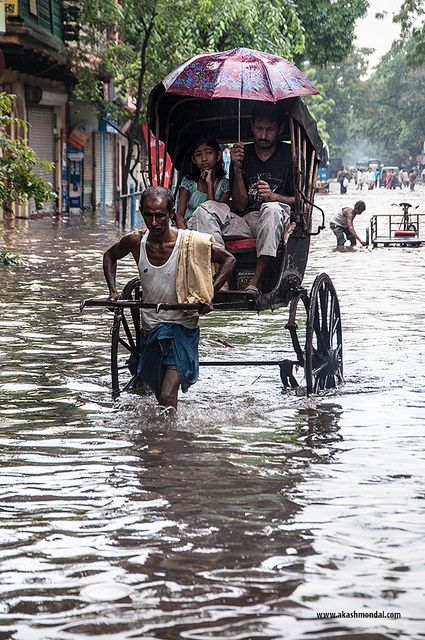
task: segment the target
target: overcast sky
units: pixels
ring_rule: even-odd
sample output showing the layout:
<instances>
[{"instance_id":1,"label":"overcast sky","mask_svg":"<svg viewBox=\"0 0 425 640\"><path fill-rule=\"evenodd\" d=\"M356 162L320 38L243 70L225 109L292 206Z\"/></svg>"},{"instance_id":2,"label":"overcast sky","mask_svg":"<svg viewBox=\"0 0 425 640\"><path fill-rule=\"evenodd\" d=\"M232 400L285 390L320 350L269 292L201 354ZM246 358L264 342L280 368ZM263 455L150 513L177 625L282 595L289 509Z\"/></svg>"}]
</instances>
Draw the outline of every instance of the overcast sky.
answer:
<instances>
[{"instance_id":1,"label":"overcast sky","mask_svg":"<svg viewBox=\"0 0 425 640\"><path fill-rule=\"evenodd\" d=\"M366 17L362 18L357 21L356 32L357 39L356 43L359 48L363 47L374 48L376 52L369 57L371 67L375 66L382 55L390 49L392 42L399 36L399 26L392 22L392 18L395 12L400 8L401 0L371 0L369 9ZM382 20L375 19L375 13L387 11L387 16Z\"/></svg>"}]
</instances>

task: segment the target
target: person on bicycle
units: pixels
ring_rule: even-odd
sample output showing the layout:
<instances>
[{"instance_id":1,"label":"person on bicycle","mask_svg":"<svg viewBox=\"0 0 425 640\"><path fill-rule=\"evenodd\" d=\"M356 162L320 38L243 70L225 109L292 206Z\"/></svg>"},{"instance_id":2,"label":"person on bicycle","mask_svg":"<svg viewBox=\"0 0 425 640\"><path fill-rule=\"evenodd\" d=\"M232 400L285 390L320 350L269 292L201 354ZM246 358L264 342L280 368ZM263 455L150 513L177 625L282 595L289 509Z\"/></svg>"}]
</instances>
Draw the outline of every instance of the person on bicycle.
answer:
<instances>
[{"instance_id":1,"label":"person on bicycle","mask_svg":"<svg viewBox=\"0 0 425 640\"><path fill-rule=\"evenodd\" d=\"M357 240L362 246L366 246L366 243L361 240L354 228L353 221L355 217L365 211L366 207L365 203L362 200L355 203L354 208L344 207L338 210L333 217L330 223L330 227L336 237L337 241L336 251L345 251L345 243L348 239L352 248L356 246Z\"/></svg>"}]
</instances>

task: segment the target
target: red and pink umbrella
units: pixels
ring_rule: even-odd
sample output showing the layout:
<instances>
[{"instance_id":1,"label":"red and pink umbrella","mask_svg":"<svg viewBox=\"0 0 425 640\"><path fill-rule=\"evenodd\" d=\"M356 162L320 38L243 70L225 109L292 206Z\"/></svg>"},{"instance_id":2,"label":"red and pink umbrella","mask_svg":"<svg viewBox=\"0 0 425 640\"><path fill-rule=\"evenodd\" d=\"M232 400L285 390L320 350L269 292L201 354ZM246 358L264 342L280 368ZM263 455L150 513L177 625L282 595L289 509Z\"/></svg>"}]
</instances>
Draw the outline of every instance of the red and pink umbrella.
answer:
<instances>
[{"instance_id":1,"label":"red and pink umbrella","mask_svg":"<svg viewBox=\"0 0 425 640\"><path fill-rule=\"evenodd\" d=\"M200 54L183 63L162 81L167 93L196 97L201 99L230 98L276 102L283 99L315 94L319 93L306 76L293 64L282 57L245 48L239 48L221 52ZM239 105L238 139L240 139L240 102Z\"/></svg>"},{"instance_id":2,"label":"red and pink umbrella","mask_svg":"<svg viewBox=\"0 0 425 640\"><path fill-rule=\"evenodd\" d=\"M283 99L315 94L319 93L305 75L293 64L282 57L245 48L238 48L222 52L200 54L183 63L167 76L163 81L167 93L171 93L202 98L234 98L276 102Z\"/></svg>"}]
</instances>

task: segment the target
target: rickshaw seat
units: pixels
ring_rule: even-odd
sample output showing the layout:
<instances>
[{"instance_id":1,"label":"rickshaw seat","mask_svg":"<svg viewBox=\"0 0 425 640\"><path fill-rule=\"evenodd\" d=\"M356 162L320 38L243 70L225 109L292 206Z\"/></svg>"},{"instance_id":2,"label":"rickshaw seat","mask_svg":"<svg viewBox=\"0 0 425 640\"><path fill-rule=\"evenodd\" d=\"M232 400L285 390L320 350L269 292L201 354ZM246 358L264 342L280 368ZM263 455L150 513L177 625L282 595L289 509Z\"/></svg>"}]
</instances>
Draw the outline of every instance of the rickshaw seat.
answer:
<instances>
[{"instance_id":1,"label":"rickshaw seat","mask_svg":"<svg viewBox=\"0 0 425 640\"><path fill-rule=\"evenodd\" d=\"M245 238L241 239L229 240L225 242L225 249L233 254L238 254L245 253L253 251L256 247L256 238Z\"/></svg>"}]
</instances>

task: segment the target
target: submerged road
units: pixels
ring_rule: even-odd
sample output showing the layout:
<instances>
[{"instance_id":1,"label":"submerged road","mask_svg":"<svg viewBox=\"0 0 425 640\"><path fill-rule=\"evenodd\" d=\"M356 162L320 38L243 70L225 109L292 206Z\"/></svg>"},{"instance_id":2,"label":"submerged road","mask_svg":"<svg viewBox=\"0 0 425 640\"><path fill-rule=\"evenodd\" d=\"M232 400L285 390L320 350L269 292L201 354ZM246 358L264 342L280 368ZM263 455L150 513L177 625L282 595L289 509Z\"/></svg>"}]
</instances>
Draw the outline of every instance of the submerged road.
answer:
<instances>
[{"instance_id":1,"label":"submerged road","mask_svg":"<svg viewBox=\"0 0 425 640\"><path fill-rule=\"evenodd\" d=\"M0 452L0 637L5 640L81 640L85 638L181 640L197 639L380 640L424 638L425 620L424 520L425 394L425 248L363 250L342 254L334 251L335 238L329 229L314 238L304 283L309 288L318 273L329 272L339 295L343 320L346 385L324 396L305 398L282 392L278 368L203 368L199 382L181 400L177 421L169 421L150 399L127 394L114 403L110 394L109 365L110 312L92 309L79 314L80 299L107 295L101 268L101 254L118 236L113 223L96 213L55 221L48 219L16 223L3 229L3 243L22 254L25 266L0 269L0 393ZM272 359L280 351L291 351L286 329L287 309L259 314L212 313L202 320L202 355L212 359L243 357ZM394 213L391 202L408 199L425 209L425 190L356 192L351 184L347 196L338 196L335 184L330 195L316 198L329 218L335 208L364 198L368 210L355 221L362 236L373 213ZM136 273L130 258L118 274L122 285Z\"/></svg>"}]
</instances>

